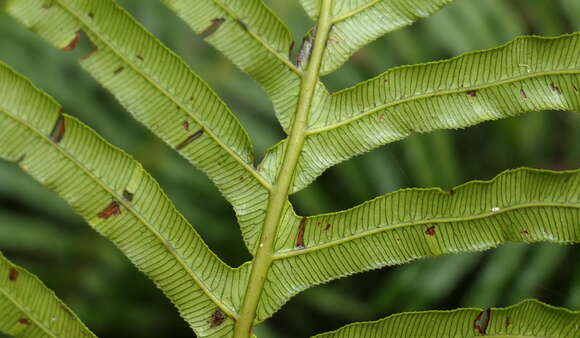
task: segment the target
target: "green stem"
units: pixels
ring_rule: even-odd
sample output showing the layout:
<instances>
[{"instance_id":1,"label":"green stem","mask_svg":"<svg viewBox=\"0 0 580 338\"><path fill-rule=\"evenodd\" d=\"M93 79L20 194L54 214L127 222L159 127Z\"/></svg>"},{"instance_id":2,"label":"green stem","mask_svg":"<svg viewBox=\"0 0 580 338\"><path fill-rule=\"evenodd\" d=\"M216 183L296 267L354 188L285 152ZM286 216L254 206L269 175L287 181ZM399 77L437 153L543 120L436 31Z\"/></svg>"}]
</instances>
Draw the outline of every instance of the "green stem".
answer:
<instances>
[{"instance_id":1,"label":"green stem","mask_svg":"<svg viewBox=\"0 0 580 338\"><path fill-rule=\"evenodd\" d=\"M306 136L308 117L319 77L320 68L329 32L332 26L332 0L322 0L317 27L317 31L311 56L303 80L294 122L288 140L288 144L277 179L272 189L259 246L254 259L249 280L239 318L235 324L234 338L250 337L260 298L273 257L273 248L278 226L286 203L293 176Z\"/></svg>"}]
</instances>

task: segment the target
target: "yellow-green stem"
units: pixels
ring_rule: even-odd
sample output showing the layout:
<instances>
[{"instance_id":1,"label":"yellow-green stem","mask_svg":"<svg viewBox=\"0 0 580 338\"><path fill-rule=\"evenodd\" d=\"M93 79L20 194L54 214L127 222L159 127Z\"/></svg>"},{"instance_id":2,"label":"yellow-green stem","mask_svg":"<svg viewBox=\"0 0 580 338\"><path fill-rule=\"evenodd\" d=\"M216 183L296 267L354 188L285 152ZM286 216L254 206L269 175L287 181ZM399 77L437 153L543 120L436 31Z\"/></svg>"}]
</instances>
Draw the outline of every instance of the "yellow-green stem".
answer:
<instances>
[{"instance_id":1,"label":"yellow-green stem","mask_svg":"<svg viewBox=\"0 0 580 338\"><path fill-rule=\"evenodd\" d=\"M306 70L303 76L301 90L293 125L288 140L288 144L280 170L272 189L259 246L254 258L250 277L241 310L235 326L234 338L250 337L260 298L273 257L273 248L277 230L287 199L292 178L302 150L305 138L309 113L319 77L320 68L329 32L332 25L332 0L322 0L317 26L317 31L311 56Z\"/></svg>"}]
</instances>

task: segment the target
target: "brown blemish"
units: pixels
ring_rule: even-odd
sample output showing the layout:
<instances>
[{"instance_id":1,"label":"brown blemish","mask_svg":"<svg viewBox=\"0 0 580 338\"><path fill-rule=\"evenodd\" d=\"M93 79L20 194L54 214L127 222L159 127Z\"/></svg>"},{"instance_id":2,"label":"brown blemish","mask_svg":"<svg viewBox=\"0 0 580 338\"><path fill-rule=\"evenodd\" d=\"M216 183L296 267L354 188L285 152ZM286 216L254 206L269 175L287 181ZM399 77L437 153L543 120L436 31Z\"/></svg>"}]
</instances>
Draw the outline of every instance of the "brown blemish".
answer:
<instances>
[{"instance_id":1,"label":"brown blemish","mask_svg":"<svg viewBox=\"0 0 580 338\"><path fill-rule=\"evenodd\" d=\"M22 154L16 161L17 164L21 164L26 158L26 154Z\"/></svg>"},{"instance_id":2,"label":"brown blemish","mask_svg":"<svg viewBox=\"0 0 580 338\"><path fill-rule=\"evenodd\" d=\"M201 38L204 39L210 36L216 32L225 21L227 19L223 18L216 18L211 20L211 24L205 29L200 33Z\"/></svg>"},{"instance_id":3,"label":"brown blemish","mask_svg":"<svg viewBox=\"0 0 580 338\"><path fill-rule=\"evenodd\" d=\"M317 25L310 31L309 31L303 39L301 48L297 56L296 55L296 60L295 64L298 68L302 69L309 61L313 46L317 31Z\"/></svg>"},{"instance_id":4,"label":"brown blemish","mask_svg":"<svg viewBox=\"0 0 580 338\"><path fill-rule=\"evenodd\" d=\"M384 113L382 113L378 115L378 120L382 122L383 122L385 117Z\"/></svg>"},{"instance_id":5,"label":"brown blemish","mask_svg":"<svg viewBox=\"0 0 580 338\"><path fill-rule=\"evenodd\" d=\"M58 118L49 136L49 137L54 143L59 144L62 140L64 136L66 128L65 127L65 122L64 115L61 113Z\"/></svg>"},{"instance_id":6,"label":"brown blemish","mask_svg":"<svg viewBox=\"0 0 580 338\"><path fill-rule=\"evenodd\" d=\"M80 32L76 32L74 38L70 41L68 45L67 45L61 50L66 51L71 51L75 49L77 45L81 38L81 36Z\"/></svg>"},{"instance_id":7,"label":"brown blemish","mask_svg":"<svg viewBox=\"0 0 580 338\"><path fill-rule=\"evenodd\" d=\"M474 329L478 330L479 334L484 335L485 335L490 321L491 319L491 309L488 308L478 314L474 321Z\"/></svg>"},{"instance_id":8,"label":"brown blemish","mask_svg":"<svg viewBox=\"0 0 580 338\"><path fill-rule=\"evenodd\" d=\"M19 324L25 326L29 326L30 324L30 320L26 318L20 318L18 321Z\"/></svg>"},{"instance_id":9,"label":"brown blemish","mask_svg":"<svg viewBox=\"0 0 580 338\"><path fill-rule=\"evenodd\" d=\"M450 189L448 192L449 195L451 196L455 195L456 192L455 189Z\"/></svg>"},{"instance_id":10,"label":"brown blemish","mask_svg":"<svg viewBox=\"0 0 580 338\"><path fill-rule=\"evenodd\" d=\"M144 57L140 55L136 55L136 58L140 61L144 61Z\"/></svg>"},{"instance_id":11,"label":"brown blemish","mask_svg":"<svg viewBox=\"0 0 580 338\"><path fill-rule=\"evenodd\" d=\"M226 316L220 309L216 309L214 313L212 315L210 323L210 328L215 328L219 326L225 321L226 317Z\"/></svg>"},{"instance_id":12,"label":"brown blemish","mask_svg":"<svg viewBox=\"0 0 580 338\"><path fill-rule=\"evenodd\" d=\"M529 98L528 97L527 94L523 88L521 88L520 91L520 95L525 99Z\"/></svg>"},{"instance_id":13,"label":"brown blemish","mask_svg":"<svg viewBox=\"0 0 580 338\"><path fill-rule=\"evenodd\" d=\"M203 135L204 131L205 130L201 129L199 130L190 136L178 145L176 146L176 150L181 150L194 141Z\"/></svg>"},{"instance_id":14,"label":"brown blemish","mask_svg":"<svg viewBox=\"0 0 580 338\"><path fill-rule=\"evenodd\" d=\"M190 129L190 125L189 121L185 120L187 121L185 121L182 123L182 127L187 131Z\"/></svg>"},{"instance_id":15,"label":"brown blemish","mask_svg":"<svg viewBox=\"0 0 580 338\"><path fill-rule=\"evenodd\" d=\"M329 229L333 226L329 223L328 222L323 230L323 231L327 232L325 231L331 230Z\"/></svg>"},{"instance_id":16,"label":"brown blemish","mask_svg":"<svg viewBox=\"0 0 580 338\"><path fill-rule=\"evenodd\" d=\"M434 226L432 226L430 227L425 230L425 234L428 236L435 236L436 232L436 227Z\"/></svg>"},{"instance_id":17,"label":"brown blemish","mask_svg":"<svg viewBox=\"0 0 580 338\"><path fill-rule=\"evenodd\" d=\"M121 214L120 204L116 201L112 201L108 206L97 215L99 218L106 219L110 218L112 216L116 216Z\"/></svg>"},{"instance_id":18,"label":"brown blemish","mask_svg":"<svg viewBox=\"0 0 580 338\"><path fill-rule=\"evenodd\" d=\"M521 231L521 234L524 235L529 235L529 234L528 230L525 230L525 229Z\"/></svg>"},{"instance_id":19,"label":"brown blemish","mask_svg":"<svg viewBox=\"0 0 580 338\"><path fill-rule=\"evenodd\" d=\"M551 90L558 93L558 94L562 94L560 87L556 85L553 83L551 83L550 86Z\"/></svg>"},{"instance_id":20,"label":"brown blemish","mask_svg":"<svg viewBox=\"0 0 580 338\"><path fill-rule=\"evenodd\" d=\"M292 58L292 54L295 44L295 43L296 42L292 41L289 48L288 53L288 59L291 59Z\"/></svg>"},{"instance_id":21,"label":"brown blemish","mask_svg":"<svg viewBox=\"0 0 580 338\"><path fill-rule=\"evenodd\" d=\"M469 90L465 92L466 94L467 95L471 97L476 97L477 95L477 91L475 90Z\"/></svg>"},{"instance_id":22,"label":"brown blemish","mask_svg":"<svg viewBox=\"0 0 580 338\"><path fill-rule=\"evenodd\" d=\"M248 31L249 30L249 26L243 21L241 19L237 19L235 20L238 25L245 31Z\"/></svg>"},{"instance_id":23,"label":"brown blemish","mask_svg":"<svg viewBox=\"0 0 580 338\"><path fill-rule=\"evenodd\" d=\"M128 191L129 190L124 190L122 194L124 199L129 202L132 202L134 197L134 194Z\"/></svg>"},{"instance_id":24,"label":"brown blemish","mask_svg":"<svg viewBox=\"0 0 580 338\"><path fill-rule=\"evenodd\" d=\"M300 224L299 223L298 234L296 243L296 247L299 248L303 248L305 247L304 240L304 234L306 226L307 217L302 217Z\"/></svg>"},{"instance_id":25,"label":"brown blemish","mask_svg":"<svg viewBox=\"0 0 580 338\"><path fill-rule=\"evenodd\" d=\"M239 182L244 182L246 178L244 176L240 176L239 178Z\"/></svg>"},{"instance_id":26,"label":"brown blemish","mask_svg":"<svg viewBox=\"0 0 580 338\"><path fill-rule=\"evenodd\" d=\"M120 74L125 68L122 66L119 67L113 71L113 74L116 75Z\"/></svg>"},{"instance_id":27,"label":"brown blemish","mask_svg":"<svg viewBox=\"0 0 580 338\"><path fill-rule=\"evenodd\" d=\"M15 268L11 267L9 271L8 277L10 281L14 282L18 279L19 273Z\"/></svg>"},{"instance_id":28,"label":"brown blemish","mask_svg":"<svg viewBox=\"0 0 580 338\"><path fill-rule=\"evenodd\" d=\"M505 322L505 327L507 328L511 327L512 323L511 322L510 317L506 317Z\"/></svg>"}]
</instances>

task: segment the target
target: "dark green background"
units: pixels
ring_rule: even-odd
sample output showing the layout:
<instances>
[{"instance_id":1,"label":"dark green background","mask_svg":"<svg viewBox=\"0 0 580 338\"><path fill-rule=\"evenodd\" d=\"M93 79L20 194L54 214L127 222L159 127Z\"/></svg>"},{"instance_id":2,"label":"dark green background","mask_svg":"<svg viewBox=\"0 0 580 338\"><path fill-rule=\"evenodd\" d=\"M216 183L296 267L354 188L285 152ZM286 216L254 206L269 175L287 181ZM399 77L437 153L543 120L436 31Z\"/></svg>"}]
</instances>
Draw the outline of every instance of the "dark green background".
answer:
<instances>
[{"instance_id":1,"label":"dark green background","mask_svg":"<svg viewBox=\"0 0 580 338\"><path fill-rule=\"evenodd\" d=\"M533 296L554 305L580 309L580 250L573 246L509 244L488 252L445 256L358 275L309 290L292 299L278 314L255 330L263 337L301 337L337 328L352 321L372 320L402 311L450 309L460 306L505 306ZM168 300L106 240L95 233L62 201L23 173L13 164L0 161L0 248L8 257L36 274L70 306L99 337L185 337L193 335ZM327 171L314 185L292 197L296 210L305 215L348 208L381 194L405 187L451 187L473 179L490 179L505 169L526 166L561 170L580 167L580 115L568 112L535 112L512 119L486 123L466 130L438 132L414 137L376 150ZM108 140L136 157L159 181L178 207L222 258L234 267L248 259L232 210L205 176L190 166L126 113L112 97L78 66L75 59L87 52L88 45L69 53L56 50L0 11L0 59L14 67L63 104L66 112L76 116L95 129ZM447 7L429 19L377 41L354 56L346 66L324 80L332 91L347 87L397 65L430 61L454 56L467 51L497 46L523 34L555 35L580 29L580 1L574 0L462 0ZM249 78L193 33L174 15L156 0L118 0L158 37L186 60L226 101L250 132L258 159L283 136L264 92ZM288 24L298 43L311 24L295 0L268 0L270 4Z\"/></svg>"}]
</instances>

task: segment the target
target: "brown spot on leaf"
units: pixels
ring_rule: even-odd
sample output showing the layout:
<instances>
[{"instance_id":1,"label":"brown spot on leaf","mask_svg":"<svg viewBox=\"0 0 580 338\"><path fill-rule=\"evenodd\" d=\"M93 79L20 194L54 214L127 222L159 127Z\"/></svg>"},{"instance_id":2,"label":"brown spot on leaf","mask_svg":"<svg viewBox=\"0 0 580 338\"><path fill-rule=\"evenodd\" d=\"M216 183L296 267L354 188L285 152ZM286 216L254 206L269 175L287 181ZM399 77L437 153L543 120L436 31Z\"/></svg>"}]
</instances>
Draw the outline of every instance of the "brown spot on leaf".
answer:
<instances>
[{"instance_id":1,"label":"brown spot on leaf","mask_svg":"<svg viewBox=\"0 0 580 338\"><path fill-rule=\"evenodd\" d=\"M521 231L521 234L524 235L529 235L529 234L528 230L525 230L525 229Z\"/></svg>"},{"instance_id":2,"label":"brown spot on leaf","mask_svg":"<svg viewBox=\"0 0 580 338\"><path fill-rule=\"evenodd\" d=\"M121 214L120 204L116 201L112 201L108 206L97 215L99 218L106 219L110 218L112 216L116 216Z\"/></svg>"},{"instance_id":3,"label":"brown spot on leaf","mask_svg":"<svg viewBox=\"0 0 580 338\"><path fill-rule=\"evenodd\" d=\"M295 44L295 43L296 42L292 41L289 48L288 55L288 59L291 59L292 58L292 54Z\"/></svg>"},{"instance_id":4,"label":"brown spot on leaf","mask_svg":"<svg viewBox=\"0 0 580 338\"><path fill-rule=\"evenodd\" d=\"M520 95L525 99L529 98L528 97L526 92L522 87L520 90Z\"/></svg>"},{"instance_id":5,"label":"brown spot on leaf","mask_svg":"<svg viewBox=\"0 0 580 338\"><path fill-rule=\"evenodd\" d=\"M505 327L507 328L511 327L512 324L511 321L510 317L506 317L505 322Z\"/></svg>"},{"instance_id":6,"label":"brown spot on leaf","mask_svg":"<svg viewBox=\"0 0 580 338\"><path fill-rule=\"evenodd\" d=\"M481 335L485 335L490 321L491 319L491 309L487 309L479 313L477 317L475 318L473 326Z\"/></svg>"},{"instance_id":7,"label":"brown spot on leaf","mask_svg":"<svg viewBox=\"0 0 580 338\"><path fill-rule=\"evenodd\" d=\"M216 309L214 313L212 315L210 323L210 328L215 328L219 326L225 321L226 317L226 316L220 309Z\"/></svg>"},{"instance_id":8,"label":"brown spot on leaf","mask_svg":"<svg viewBox=\"0 0 580 338\"><path fill-rule=\"evenodd\" d=\"M239 178L239 182L244 182L246 178L244 176L240 176Z\"/></svg>"},{"instance_id":9,"label":"brown spot on leaf","mask_svg":"<svg viewBox=\"0 0 580 338\"><path fill-rule=\"evenodd\" d=\"M70 41L68 45L66 45L63 49L63 51L71 51L75 49L77 45L81 38L81 36L80 32L76 32L74 38Z\"/></svg>"},{"instance_id":10,"label":"brown spot on leaf","mask_svg":"<svg viewBox=\"0 0 580 338\"><path fill-rule=\"evenodd\" d=\"M9 271L8 277L10 281L14 282L15 281L18 279L19 273L15 268L11 267Z\"/></svg>"},{"instance_id":11,"label":"brown spot on leaf","mask_svg":"<svg viewBox=\"0 0 580 338\"><path fill-rule=\"evenodd\" d=\"M16 161L17 164L19 164L23 162L26 158L26 154L22 154Z\"/></svg>"},{"instance_id":12,"label":"brown spot on leaf","mask_svg":"<svg viewBox=\"0 0 580 338\"><path fill-rule=\"evenodd\" d=\"M223 18L216 18L211 20L211 24L205 29L200 33L201 38L204 39L210 36L216 32L225 21L227 19Z\"/></svg>"},{"instance_id":13,"label":"brown spot on leaf","mask_svg":"<svg viewBox=\"0 0 580 338\"><path fill-rule=\"evenodd\" d=\"M237 19L235 20L238 25L245 31L248 31L249 27L245 22L240 19Z\"/></svg>"},{"instance_id":14,"label":"brown spot on leaf","mask_svg":"<svg viewBox=\"0 0 580 338\"><path fill-rule=\"evenodd\" d=\"M430 227L425 230L425 234L429 236L435 236L436 232L436 227L434 226L432 226Z\"/></svg>"},{"instance_id":15,"label":"brown spot on leaf","mask_svg":"<svg viewBox=\"0 0 580 338\"><path fill-rule=\"evenodd\" d=\"M204 131L205 130L201 129L199 130L190 136L178 145L176 146L176 150L181 150L194 141L203 135Z\"/></svg>"},{"instance_id":16,"label":"brown spot on leaf","mask_svg":"<svg viewBox=\"0 0 580 338\"><path fill-rule=\"evenodd\" d=\"M136 58L140 61L144 61L144 57L140 55L136 55Z\"/></svg>"},{"instance_id":17,"label":"brown spot on leaf","mask_svg":"<svg viewBox=\"0 0 580 338\"><path fill-rule=\"evenodd\" d=\"M189 121L185 120L187 121L183 121L182 126L184 129L188 131L190 129L190 125Z\"/></svg>"},{"instance_id":18,"label":"brown spot on leaf","mask_svg":"<svg viewBox=\"0 0 580 338\"><path fill-rule=\"evenodd\" d=\"M123 192L123 199L124 199L129 202L132 202L134 197L134 194L125 189Z\"/></svg>"},{"instance_id":19,"label":"brown spot on leaf","mask_svg":"<svg viewBox=\"0 0 580 338\"><path fill-rule=\"evenodd\" d=\"M49 137L53 142L57 144L61 142L65 134L65 122L64 115L61 113L58 118L49 136Z\"/></svg>"},{"instance_id":20,"label":"brown spot on leaf","mask_svg":"<svg viewBox=\"0 0 580 338\"><path fill-rule=\"evenodd\" d=\"M477 95L477 91L475 90L469 90L465 92L466 94L467 95L471 97L476 97Z\"/></svg>"},{"instance_id":21,"label":"brown spot on leaf","mask_svg":"<svg viewBox=\"0 0 580 338\"><path fill-rule=\"evenodd\" d=\"M551 83L550 86L551 90L558 93L559 94L561 94L562 93L560 87L553 83Z\"/></svg>"},{"instance_id":22,"label":"brown spot on leaf","mask_svg":"<svg viewBox=\"0 0 580 338\"><path fill-rule=\"evenodd\" d=\"M325 231L331 230L329 229L333 226L329 223L328 223L323 230L323 231L327 232Z\"/></svg>"},{"instance_id":23,"label":"brown spot on leaf","mask_svg":"<svg viewBox=\"0 0 580 338\"><path fill-rule=\"evenodd\" d=\"M299 225L297 238L296 245L297 248L303 248L305 247L304 240L304 234L306 226L307 217L302 217L301 221Z\"/></svg>"},{"instance_id":24,"label":"brown spot on leaf","mask_svg":"<svg viewBox=\"0 0 580 338\"><path fill-rule=\"evenodd\" d=\"M113 71L113 74L116 75L120 74L125 68L122 66L119 67Z\"/></svg>"},{"instance_id":25,"label":"brown spot on leaf","mask_svg":"<svg viewBox=\"0 0 580 338\"><path fill-rule=\"evenodd\" d=\"M20 325L29 326L30 324L30 320L26 318L20 318L18 321L18 322Z\"/></svg>"},{"instance_id":26,"label":"brown spot on leaf","mask_svg":"<svg viewBox=\"0 0 580 338\"><path fill-rule=\"evenodd\" d=\"M456 192L455 189L450 189L448 192L449 195L451 196L455 195Z\"/></svg>"}]
</instances>

